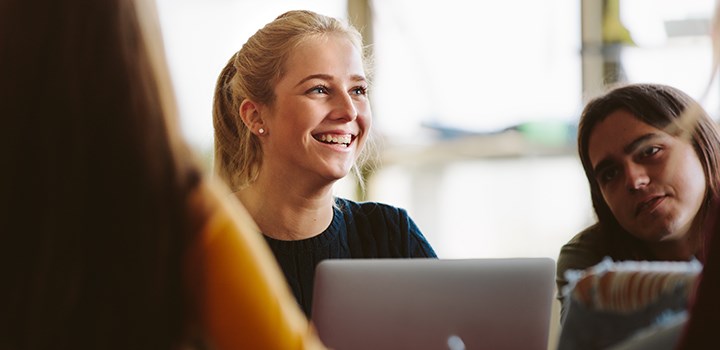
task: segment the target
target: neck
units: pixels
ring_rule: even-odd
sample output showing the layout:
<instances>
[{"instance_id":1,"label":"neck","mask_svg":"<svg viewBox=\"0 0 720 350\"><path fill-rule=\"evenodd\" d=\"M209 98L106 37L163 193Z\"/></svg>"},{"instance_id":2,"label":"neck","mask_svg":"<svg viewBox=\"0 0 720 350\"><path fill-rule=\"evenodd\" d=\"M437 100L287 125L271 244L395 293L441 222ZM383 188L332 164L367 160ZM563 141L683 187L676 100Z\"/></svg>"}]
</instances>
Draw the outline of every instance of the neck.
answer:
<instances>
[{"instance_id":1,"label":"neck","mask_svg":"<svg viewBox=\"0 0 720 350\"><path fill-rule=\"evenodd\" d=\"M664 241L654 242L649 245L650 249L658 260L675 261L686 261L692 259L699 251L701 247L701 236L702 232L695 222L687 232L676 239L670 239Z\"/></svg>"},{"instance_id":2,"label":"neck","mask_svg":"<svg viewBox=\"0 0 720 350\"><path fill-rule=\"evenodd\" d=\"M321 233L330 225L333 215L333 206L332 183L325 186L310 188L301 186L293 178L279 177L272 178L260 176L255 182L237 192L236 195L244 205L262 232L269 237L281 240L299 240L313 237Z\"/></svg>"},{"instance_id":3,"label":"neck","mask_svg":"<svg viewBox=\"0 0 720 350\"><path fill-rule=\"evenodd\" d=\"M650 249L658 260L669 261L686 261L691 259L697 253L697 248L687 242L675 241L660 241L662 242L657 242L650 245Z\"/></svg>"}]
</instances>

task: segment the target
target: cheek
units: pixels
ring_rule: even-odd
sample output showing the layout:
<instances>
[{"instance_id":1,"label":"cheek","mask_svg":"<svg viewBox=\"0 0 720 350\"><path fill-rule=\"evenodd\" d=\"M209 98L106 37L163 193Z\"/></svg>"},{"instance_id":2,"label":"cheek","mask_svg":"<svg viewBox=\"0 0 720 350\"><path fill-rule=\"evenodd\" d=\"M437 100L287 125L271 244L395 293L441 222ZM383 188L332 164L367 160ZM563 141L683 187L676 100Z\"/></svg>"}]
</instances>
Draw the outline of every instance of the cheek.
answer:
<instances>
[{"instance_id":1,"label":"cheek","mask_svg":"<svg viewBox=\"0 0 720 350\"><path fill-rule=\"evenodd\" d=\"M367 132L363 132L358 138L356 141L357 141L357 148L355 156L355 158L358 158L364 152L365 148L369 135Z\"/></svg>"},{"instance_id":2,"label":"cheek","mask_svg":"<svg viewBox=\"0 0 720 350\"><path fill-rule=\"evenodd\" d=\"M612 213L616 218L621 217L625 211L623 209L626 204L630 203L627 199L622 197L616 189L610 188L601 190L602 197Z\"/></svg>"},{"instance_id":3,"label":"cheek","mask_svg":"<svg viewBox=\"0 0 720 350\"><path fill-rule=\"evenodd\" d=\"M365 111L358 113L357 123L361 131L360 140L360 145L363 146L369 135L372 125L372 115L368 106Z\"/></svg>"},{"instance_id":4,"label":"cheek","mask_svg":"<svg viewBox=\"0 0 720 350\"><path fill-rule=\"evenodd\" d=\"M368 103L361 105L358 109L358 122L361 128L366 131L369 131L372 125L372 111Z\"/></svg>"},{"instance_id":5,"label":"cheek","mask_svg":"<svg viewBox=\"0 0 720 350\"><path fill-rule=\"evenodd\" d=\"M680 171L676 174L676 180L682 188L678 189L688 202L694 203L697 207L703 201L706 191L706 178L701 164L696 157L687 157L685 163L676 168Z\"/></svg>"}]
</instances>

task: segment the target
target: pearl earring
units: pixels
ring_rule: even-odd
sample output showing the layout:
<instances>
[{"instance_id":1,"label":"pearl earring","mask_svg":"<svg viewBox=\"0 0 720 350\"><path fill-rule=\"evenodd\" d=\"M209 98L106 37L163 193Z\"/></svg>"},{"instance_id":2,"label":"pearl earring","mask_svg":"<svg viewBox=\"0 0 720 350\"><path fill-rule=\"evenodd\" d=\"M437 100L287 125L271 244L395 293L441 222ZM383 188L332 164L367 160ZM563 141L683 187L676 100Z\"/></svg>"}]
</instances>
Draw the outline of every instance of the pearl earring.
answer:
<instances>
[{"instance_id":1,"label":"pearl earring","mask_svg":"<svg viewBox=\"0 0 720 350\"><path fill-rule=\"evenodd\" d=\"M259 128L258 131L258 133L262 135L263 133L264 135L265 131L263 128Z\"/></svg>"}]
</instances>

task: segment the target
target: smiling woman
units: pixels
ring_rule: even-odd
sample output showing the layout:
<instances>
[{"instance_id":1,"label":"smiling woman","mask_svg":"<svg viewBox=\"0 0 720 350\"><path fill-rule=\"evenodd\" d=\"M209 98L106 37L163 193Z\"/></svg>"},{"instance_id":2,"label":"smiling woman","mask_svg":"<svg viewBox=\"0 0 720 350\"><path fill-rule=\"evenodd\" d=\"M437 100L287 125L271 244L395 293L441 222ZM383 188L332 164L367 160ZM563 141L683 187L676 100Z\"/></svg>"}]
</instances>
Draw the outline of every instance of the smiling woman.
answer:
<instances>
[{"instance_id":1,"label":"smiling woman","mask_svg":"<svg viewBox=\"0 0 720 350\"><path fill-rule=\"evenodd\" d=\"M245 98L240 105L240 117L249 130L264 129L266 133L259 140L262 146L263 159L262 166L264 174L295 174L303 179L302 183L310 187L306 191L314 192L318 188L324 188L332 183L327 180L337 180L347 175L365 145L371 124L371 112L366 92L367 86L360 50L349 40L337 34L309 37L289 54L286 64L286 71L275 86L273 107ZM280 180L264 176L256 180L276 182Z\"/></svg>"},{"instance_id":2,"label":"smiling woman","mask_svg":"<svg viewBox=\"0 0 720 350\"><path fill-rule=\"evenodd\" d=\"M315 266L324 259L349 258L390 258L435 257L435 252L405 210L380 203L358 203L333 196L333 185L349 173L364 154L373 120L367 92L368 84L366 61L360 35L356 29L334 18L307 11L290 11L280 16L253 35L230 60L220 75L216 87L213 114L215 130L215 170L226 181L257 223L278 260L299 303L309 316L311 307Z\"/></svg>"},{"instance_id":3,"label":"smiling woman","mask_svg":"<svg viewBox=\"0 0 720 350\"><path fill-rule=\"evenodd\" d=\"M696 259L704 260L703 249L706 238L701 235L701 226L705 219L707 208L718 195L718 185L720 181L720 136L714 122L693 99L676 88L654 84L633 84L617 88L588 103L581 116L578 140L578 151L590 186L593 205L599 221L577 235L562 247L558 261L557 279L560 301L564 299L563 287L568 283L564 273L568 270L582 270L595 265L607 256L615 260L679 261ZM683 113L691 109L697 112L697 124L688 129L678 120Z\"/></svg>"}]
</instances>

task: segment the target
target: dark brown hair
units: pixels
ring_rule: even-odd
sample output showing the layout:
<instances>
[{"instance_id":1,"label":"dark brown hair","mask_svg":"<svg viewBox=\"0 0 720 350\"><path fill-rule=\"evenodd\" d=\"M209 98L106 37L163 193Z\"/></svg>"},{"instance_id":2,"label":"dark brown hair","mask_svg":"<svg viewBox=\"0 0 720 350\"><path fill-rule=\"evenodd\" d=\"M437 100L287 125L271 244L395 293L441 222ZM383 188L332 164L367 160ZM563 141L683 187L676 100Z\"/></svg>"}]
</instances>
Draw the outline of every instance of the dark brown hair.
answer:
<instances>
[{"instance_id":1,"label":"dark brown hair","mask_svg":"<svg viewBox=\"0 0 720 350\"><path fill-rule=\"evenodd\" d=\"M0 173L0 280L0 349L173 349L183 342L194 309L187 291L185 258L198 222L188 215L187 197L198 184L200 172L180 140L172 118L174 111L165 68L158 65L165 57L158 56L156 39L147 35L153 24L143 23L149 14L141 11L145 0L47 1L7 0L0 3L0 98L1 103L0 156L5 165Z\"/></svg>"},{"instance_id":2,"label":"dark brown hair","mask_svg":"<svg viewBox=\"0 0 720 350\"><path fill-rule=\"evenodd\" d=\"M720 182L720 134L715 123L693 99L683 92L670 86L658 84L629 84L612 89L605 94L592 100L585 106L580 119L578 134L578 152L590 186L592 202L600 224L610 233L621 233L617 238L624 242L615 244L616 249L641 249L641 242L622 229L603 198L589 159L589 139L596 125L616 111L625 110L643 122L678 137L688 137L701 162L707 182L707 190L698 220L702 220L709 205L717 196ZM681 119L687 116L696 120L689 129Z\"/></svg>"}]
</instances>

